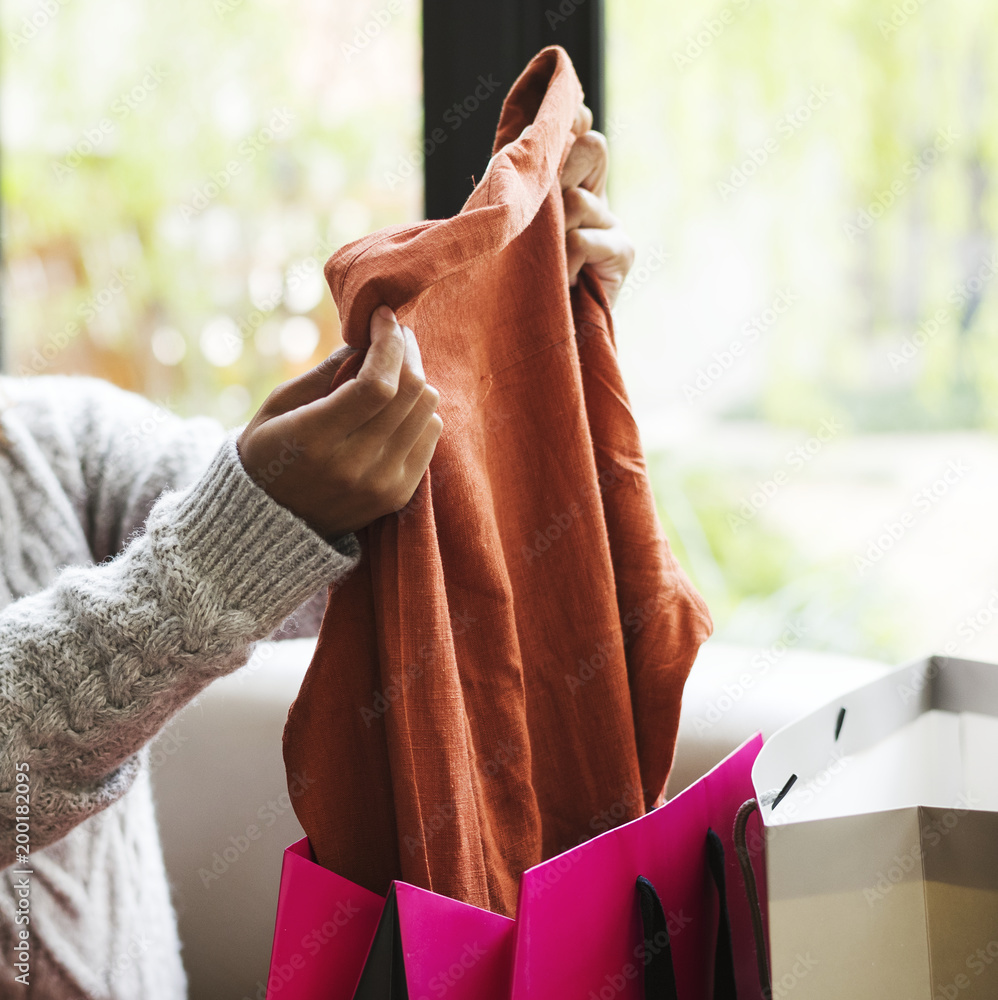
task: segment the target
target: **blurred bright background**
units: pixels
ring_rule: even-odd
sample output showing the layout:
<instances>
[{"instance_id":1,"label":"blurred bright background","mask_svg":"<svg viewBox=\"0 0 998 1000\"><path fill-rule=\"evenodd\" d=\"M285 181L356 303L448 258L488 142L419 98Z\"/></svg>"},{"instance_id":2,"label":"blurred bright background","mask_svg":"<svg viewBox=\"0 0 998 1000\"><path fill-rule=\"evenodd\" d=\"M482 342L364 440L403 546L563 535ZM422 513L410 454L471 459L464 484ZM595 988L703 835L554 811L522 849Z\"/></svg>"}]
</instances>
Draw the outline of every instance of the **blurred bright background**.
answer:
<instances>
[{"instance_id":1,"label":"blurred bright background","mask_svg":"<svg viewBox=\"0 0 998 1000\"><path fill-rule=\"evenodd\" d=\"M615 312L619 350L670 539L713 609L719 636L764 648L791 632L797 645L900 660L934 651L998 659L998 401L998 261L995 174L998 159L998 18L983 0L942 5L909 0L828 0L807 6L783 0L606 0L611 201L637 245L636 266ZM105 377L186 414L208 413L233 426L247 419L273 385L309 367L339 344L338 323L320 266L335 248L379 227L421 218L419 5L413 0L176 0L171 4L101 0L10 0L2 9L5 51L2 104L5 364L8 373L83 372Z\"/></svg>"},{"instance_id":2,"label":"blurred bright background","mask_svg":"<svg viewBox=\"0 0 998 1000\"><path fill-rule=\"evenodd\" d=\"M334 306L323 279L322 264L337 247L387 224L419 217L422 171L410 167L405 178L393 168L417 146L422 124L418 3L393 1L400 11L362 49L352 43L371 11L368 1L182 0L165 4L142 0L51 0L56 13L43 21L39 0L12 0L3 7L5 54L2 115L5 258L5 368L10 373L42 371L95 373L187 414L208 413L234 425L248 418L275 384L310 367L340 343Z\"/></svg>"}]
</instances>

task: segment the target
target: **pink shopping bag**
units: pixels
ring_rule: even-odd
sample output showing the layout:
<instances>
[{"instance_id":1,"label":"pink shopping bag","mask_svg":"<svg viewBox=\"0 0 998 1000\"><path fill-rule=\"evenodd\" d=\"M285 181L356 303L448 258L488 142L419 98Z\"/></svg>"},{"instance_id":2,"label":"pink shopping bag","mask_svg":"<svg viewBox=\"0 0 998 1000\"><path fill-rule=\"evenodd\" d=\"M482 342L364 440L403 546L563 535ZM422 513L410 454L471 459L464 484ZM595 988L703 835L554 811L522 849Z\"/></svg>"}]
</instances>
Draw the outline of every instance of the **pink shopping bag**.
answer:
<instances>
[{"instance_id":1,"label":"pink shopping bag","mask_svg":"<svg viewBox=\"0 0 998 1000\"><path fill-rule=\"evenodd\" d=\"M645 1000L688 1000L761 1000L750 914L731 837L735 813L752 794L751 769L763 741L758 735L741 746L704 777L658 809L531 868L522 875L515 921L397 881L384 899L316 865L305 839L285 851L267 996L268 1000L559 1000Z\"/></svg>"}]
</instances>

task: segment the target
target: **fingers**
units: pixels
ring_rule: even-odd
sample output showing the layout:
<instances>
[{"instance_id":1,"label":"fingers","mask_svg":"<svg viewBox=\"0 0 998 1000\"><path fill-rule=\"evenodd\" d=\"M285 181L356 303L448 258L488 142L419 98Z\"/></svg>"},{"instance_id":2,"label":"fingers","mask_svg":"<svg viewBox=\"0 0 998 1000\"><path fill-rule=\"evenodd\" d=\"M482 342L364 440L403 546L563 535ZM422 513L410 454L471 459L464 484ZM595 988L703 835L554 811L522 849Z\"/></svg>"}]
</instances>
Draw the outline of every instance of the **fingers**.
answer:
<instances>
[{"instance_id":1,"label":"fingers","mask_svg":"<svg viewBox=\"0 0 998 1000\"><path fill-rule=\"evenodd\" d=\"M442 432L443 422L439 415L434 412L428 421L410 451L406 460L406 474L414 479L416 486L429 465Z\"/></svg>"},{"instance_id":2,"label":"fingers","mask_svg":"<svg viewBox=\"0 0 998 1000\"><path fill-rule=\"evenodd\" d=\"M359 436L370 439L388 439L393 435L424 395L428 388L417 341L412 330L403 326L404 344L404 354L402 364L398 374L396 391L392 400L363 425L353 432Z\"/></svg>"},{"instance_id":3,"label":"fingers","mask_svg":"<svg viewBox=\"0 0 998 1000\"><path fill-rule=\"evenodd\" d=\"M386 458L393 461L404 462L425 432L426 428L434 419L442 425L442 420L436 412L439 401L439 393L433 386L426 386L416 403L395 430L386 449Z\"/></svg>"},{"instance_id":4,"label":"fingers","mask_svg":"<svg viewBox=\"0 0 998 1000\"><path fill-rule=\"evenodd\" d=\"M594 193L597 197L605 198L608 163L607 141L601 133L590 130L579 136L570 151L562 170L560 177L562 189L580 186Z\"/></svg>"},{"instance_id":5,"label":"fingers","mask_svg":"<svg viewBox=\"0 0 998 1000\"><path fill-rule=\"evenodd\" d=\"M605 202L589 191L581 187L573 187L564 191L563 198L565 213L565 233L578 228L611 228L620 222L609 210Z\"/></svg>"},{"instance_id":6,"label":"fingers","mask_svg":"<svg viewBox=\"0 0 998 1000\"><path fill-rule=\"evenodd\" d=\"M577 111L571 129L576 135L581 135L590 130L593 124L593 116L591 111L583 102Z\"/></svg>"},{"instance_id":7,"label":"fingers","mask_svg":"<svg viewBox=\"0 0 998 1000\"><path fill-rule=\"evenodd\" d=\"M360 388L361 395L370 397L374 413L393 398L398 387L400 374L406 351L406 338L392 310L383 304L372 315L370 323L371 344L356 380Z\"/></svg>"},{"instance_id":8,"label":"fingers","mask_svg":"<svg viewBox=\"0 0 998 1000\"><path fill-rule=\"evenodd\" d=\"M280 385L270 394L263 408L269 416L287 412L329 395L332 382L341 364L357 350L347 345L343 345L310 370Z\"/></svg>"},{"instance_id":9,"label":"fingers","mask_svg":"<svg viewBox=\"0 0 998 1000\"><path fill-rule=\"evenodd\" d=\"M567 233L566 238L569 284L573 286L583 265L591 264L600 278L611 278L621 284L633 261L633 247L620 227L610 228L576 228Z\"/></svg>"},{"instance_id":10,"label":"fingers","mask_svg":"<svg viewBox=\"0 0 998 1000\"><path fill-rule=\"evenodd\" d=\"M306 375L275 390L277 400L270 415L260 411L242 432L238 443L240 458L247 470L270 470L277 461L282 473L260 478L261 488L306 521L323 537L335 539L407 504L427 468L444 426L436 410L440 399L436 389L428 385L414 331L400 326L390 309L377 309L371 320L371 344L356 376L329 393L331 378L351 349L340 350Z\"/></svg>"},{"instance_id":11,"label":"fingers","mask_svg":"<svg viewBox=\"0 0 998 1000\"><path fill-rule=\"evenodd\" d=\"M324 376L328 374L334 376L342 364L351 356L357 352L357 349L350 346L351 345L344 344L321 362L317 369L321 369Z\"/></svg>"},{"instance_id":12,"label":"fingers","mask_svg":"<svg viewBox=\"0 0 998 1000\"><path fill-rule=\"evenodd\" d=\"M382 305L372 315L370 326L371 343L357 377L347 381L326 397L308 406L328 424L335 423L337 432L343 436L348 435L367 423L395 399L406 354L406 337L389 307Z\"/></svg>"},{"instance_id":13,"label":"fingers","mask_svg":"<svg viewBox=\"0 0 998 1000\"><path fill-rule=\"evenodd\" d=\"M573 126L578 135L562 169L560 180L563 192L566 238L566 253L569 284L574 287L582 267L589 264L600 279L608 301L612 305L633 262L633 247L623 232L618 220L607 208L606 188L608 167L607 140L601 133L591 130L592 115L584 105L577 113Z\"/></svg>"}]
</instances>

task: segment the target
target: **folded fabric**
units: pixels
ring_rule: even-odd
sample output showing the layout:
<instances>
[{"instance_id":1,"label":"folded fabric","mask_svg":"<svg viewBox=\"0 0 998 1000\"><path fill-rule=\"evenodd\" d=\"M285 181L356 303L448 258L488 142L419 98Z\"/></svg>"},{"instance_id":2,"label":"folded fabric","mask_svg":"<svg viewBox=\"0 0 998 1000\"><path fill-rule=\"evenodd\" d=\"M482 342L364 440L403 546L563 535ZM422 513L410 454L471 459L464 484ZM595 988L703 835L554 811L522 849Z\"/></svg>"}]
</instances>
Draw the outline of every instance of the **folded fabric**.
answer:
<instances>
[{"instance_id":1,"label":"folded fabric","mask_svg":"<svg viewBox=\"0 0 998 1000\"><path fill-rule=\"evenodd\" d=\"M522 871L614 825L635 818L660 800L672 762L684 681L711 624L706 606L674 559L660 526L639 438L618 368L609 307L597 278L585 267L575 288L568 288L560 172L575 139L570 127L584 95L565 50L552 45L535 56L504 101L490 165L457 217L382 230L339 250L326 264L326 277L341 315L344 340L359 350L338 371L333 387L356 375L369 342L368 323L375 306L386 301L417 336L429 383L439 390L443 432L428 470L407 506L358 532L363 555L357 569L330 596L314 658L286 724L283 753L289 774L300 775L294 806L319 864L382 895L395 878L508 916L516 909L517 880Z\"/></svg>"}]
</instances>

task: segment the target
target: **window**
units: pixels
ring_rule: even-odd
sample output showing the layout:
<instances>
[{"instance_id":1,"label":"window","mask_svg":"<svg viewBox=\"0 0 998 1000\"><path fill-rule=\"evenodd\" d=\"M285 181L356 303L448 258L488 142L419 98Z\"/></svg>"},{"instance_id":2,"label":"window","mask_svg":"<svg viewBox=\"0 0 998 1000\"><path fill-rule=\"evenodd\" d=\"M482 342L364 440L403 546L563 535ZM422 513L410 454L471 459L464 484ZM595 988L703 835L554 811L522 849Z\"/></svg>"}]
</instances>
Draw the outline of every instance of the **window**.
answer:
<instances>
[{"instance_id":1,"label":"window","mask_svg":"<svg viewBox=\"0 0 998 1000\"><path fill-rule=\"evenodd\" d=\"M616 311L621 362L646 445L667 533L713 609L720 637L767 646L795 627L795 643L893 659L939 650L998 659L993 480L998 478L998 303L995 176L998 128L998 22L987 5L853 0L804 5L782 0L610 0L606 4L606 121L611 148L611 203L638 245L636 264ZM13 0L1 11L7 42L2 115L7 371L95 373L186 413L208 412L232 425L247 418L273 385L310 366L338 344L338 322L321 274L321 264L337 246L379 227L422 217L420 8L416 0L208 0L120 5L109 0ZM584 35L580 1L561 20L540 18L527 33L504 22L500 48ZM459 34L485 15L468 9L460 25L443 5L441 23ZM478 70L466 52L453 56L461 71Z\"/></svg>"},{"instance_id":2,"label":"window","mask_svg":"<svg viewBox=\"0 0 998 1000\"><path fill-rule=\"evenodd\" d=\"M335 248L384 224L420 218L423 179L410 154L419 147L421 120L418 5L410 0L384 5L345 0L332 4L303 0L179 0L167 4L143 0L123 5L112 0L14 0L2 10L6 44L3 119L6 262L6 369L10 372L82 372L104 377L185 413L209 413L232 425L249 417L271 387L312 365L339 343L337 318L321 272L324 261Z\"/></svg>"},{"instance_id":3,"label":"window","mask_svg":"<svg viewBox=\"0 0 998 1000\"><path fill-rule=\"evenodd\" d=\"M998 659L995 497L998 415L998 302L995 171L998 157L998 20L988 5L855 0L802 5L782 0L614 0L607 4L608 133L611 144L611 200L638 245L636 265L617 315L622 366L638 415L669 534L706 595L723 637L767 646L796 622L806 644L898 660L935 651Z\"/></svg>"}]
</instances>

